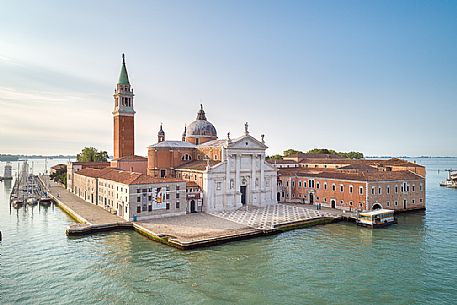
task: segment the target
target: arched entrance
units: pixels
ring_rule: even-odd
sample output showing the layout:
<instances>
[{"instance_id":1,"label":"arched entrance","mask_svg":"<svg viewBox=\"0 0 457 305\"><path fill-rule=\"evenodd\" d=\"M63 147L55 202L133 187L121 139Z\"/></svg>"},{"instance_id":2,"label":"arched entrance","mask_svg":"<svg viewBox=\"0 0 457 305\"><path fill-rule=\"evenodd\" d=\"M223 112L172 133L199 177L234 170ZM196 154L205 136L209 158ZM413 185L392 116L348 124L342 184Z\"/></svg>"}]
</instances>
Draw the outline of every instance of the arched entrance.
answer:
<instances>
[{"instance_id":1,"label":"arched entrance","mask_svg":"<svg viewBox=\"0 0 457 305\"><path fill-rule=\"evenodd\" d=\"M314 194L313 193L309 193L309 202L310 204L314 204Z\"/></svg>"},{"instance_id":2,"label":"arched entrance","mask_svg":"<svg viewBox=\"0 0 457 305\"><path fill-rule=\"evenodd\" d=\"M336 200L335 199L331 199L331 208L336 208Z\"/></svg>"},{"instance_id":3,"label":"arched entrance","mask_svg":"<svg viewBox=\"0 0 457 305\"><path fill-rule=\"evenodd\" d=\"M383 208L381 204L379 203L374 203L372 207L372 210L382 209Z\"/></svg>"},{"instance_id":4,"label":"arched entrance","mask_svg":"<svg viewBox=\"0 0 457 305\"><path fill-rule=\"evenodd\" d=\"M192 213L196 213L197 211L196 212L196 207L195 200L191 200L190 205L190 212Z\"/></svg>"}]
</instances>

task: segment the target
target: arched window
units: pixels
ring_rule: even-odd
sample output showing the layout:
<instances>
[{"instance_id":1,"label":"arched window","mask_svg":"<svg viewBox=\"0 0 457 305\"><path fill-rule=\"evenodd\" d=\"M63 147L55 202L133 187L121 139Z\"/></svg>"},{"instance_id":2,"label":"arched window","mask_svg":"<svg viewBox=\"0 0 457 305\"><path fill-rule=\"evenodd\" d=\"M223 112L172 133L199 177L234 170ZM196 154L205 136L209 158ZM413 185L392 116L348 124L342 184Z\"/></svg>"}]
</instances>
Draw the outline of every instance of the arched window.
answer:
<instances>
[{"instance_id":1,"label":"arched window","mask_svg":"<svg viewBox=\"0 0 457 305\"><path fill-rule=\"evenodd\" d=\"M181 160L186 161L191 161L192 159L192 157L188 154L184 154L183 156L182 154Z\"/></svg>"}]
</instances>

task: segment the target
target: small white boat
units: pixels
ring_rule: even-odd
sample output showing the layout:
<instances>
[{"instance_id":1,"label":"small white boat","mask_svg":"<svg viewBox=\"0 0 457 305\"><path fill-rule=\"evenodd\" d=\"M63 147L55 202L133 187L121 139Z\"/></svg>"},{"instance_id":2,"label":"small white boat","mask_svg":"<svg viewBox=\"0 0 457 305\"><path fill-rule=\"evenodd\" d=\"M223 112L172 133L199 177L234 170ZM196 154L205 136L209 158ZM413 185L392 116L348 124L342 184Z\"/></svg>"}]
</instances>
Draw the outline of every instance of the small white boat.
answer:
<instances>
[{"instance_id":1,"label":"small white boat","mask_svg":"<svg viewBox=\"0 0 457 305\"><path fill-rule=\"evenodd\" d=\"M27 199L27 204L30 205L35 205L39 202L38 201L35 197L31 197Z\"/></svg>"},{"instance_id":2,"label":"small white boat","mask_svg":"<svg viewBox=\"0 0 457 305\"><path fill-rule=\"evenodd\" d=\"M375 228L387 226L391 224L396 223L394 216L394 210L384 209L379 209L371 211L359 213L356 223L361 226L372 228Z\"/></svg>"}]
</instances>

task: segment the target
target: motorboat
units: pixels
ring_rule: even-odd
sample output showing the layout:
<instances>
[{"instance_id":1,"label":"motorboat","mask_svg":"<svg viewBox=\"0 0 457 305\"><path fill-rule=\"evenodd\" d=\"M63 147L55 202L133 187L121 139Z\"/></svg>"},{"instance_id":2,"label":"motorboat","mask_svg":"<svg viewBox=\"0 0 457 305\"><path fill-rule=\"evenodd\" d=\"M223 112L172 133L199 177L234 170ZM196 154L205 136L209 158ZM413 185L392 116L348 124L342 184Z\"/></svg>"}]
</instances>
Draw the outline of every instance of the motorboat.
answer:
<instances>
[{"instance_id":1,"label":"motorboat","mask_svg":"<svg viewBox=\"0 0 457 305\"><path fill-rule=\"evenodd\" d=\"M384 227L397 222L396 221L394 215L394 210L384 209L378 209L372 211L359 213L356 221L357 225L358 225L370 228L375 228Z\"/></svg>"}]
</instances>

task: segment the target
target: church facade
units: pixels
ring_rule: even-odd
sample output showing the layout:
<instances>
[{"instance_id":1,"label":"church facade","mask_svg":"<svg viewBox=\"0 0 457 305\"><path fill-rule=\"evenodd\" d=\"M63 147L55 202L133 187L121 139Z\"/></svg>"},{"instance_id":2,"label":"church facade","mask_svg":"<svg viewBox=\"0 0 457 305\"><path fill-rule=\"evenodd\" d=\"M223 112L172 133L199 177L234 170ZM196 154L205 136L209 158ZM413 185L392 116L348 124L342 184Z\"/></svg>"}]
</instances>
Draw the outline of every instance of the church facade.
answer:
<instances>
[{"instance_id":1,"label":"church facade","mask_svg":"<svg viewBox=\"0 0 457 305\"><path fill-rule=\"evenodd\" d=\"M167 140L164 128L160 125L156 143L148 147L147 157L135 155L134 146L134 96L128 76L124 55L120 75L114 94L113 127L113 147L114 157L110 162L92 169L91 164L80 165L76 163L68 165L72 173L69 177L68 189L90 203L102 205L105 209L129 220L161 216L172 216L178 213L213 212L238 209L244 206L264 206L276 203L277 181L277 169L265 161L266 147L263 134L260 141L249 134L247 122L243 135L232 140L229 133L226 139L218 139L216 128L207 118L202 104L195 119L185 128L180 140ZM148 190L157 188L156 184L167 190L180 189L175 199L164 193L163 207L152 203ZM138 176L141 181L153 182L153 186L136 188L133 197L120 196L115 192L127 190L132 182L127 180ZM112 186L116 185L116 189L103 190L104 185Z\"/></svg>"},{"instance_id":2,"label":"church facade","mask_svg":"<svg viewBox=\"0 0 457 305\"><path fill-rule=\"evenodd\" d=\"M203 195L203 200L199 203L193 202L191 197L188 203L190 212L202 211L207 212L212 212L237 209L244 206L264 206L276 203L277 183L277 169L269 164L265 160L267 146L265 144L263 134L261 142L249 134L247 122L246 122L244 135L232 140L229 133L226 139L218 139L217 132L213 124L207 120L205 112L201 104L201 108L198 112L196 120L189 124L182 135L181 141L166 139L162 124L158 133L158 142L148 147L148 175L159 178L177 178L197 184L201 188Z\"/></svg>"}]
</instances>

